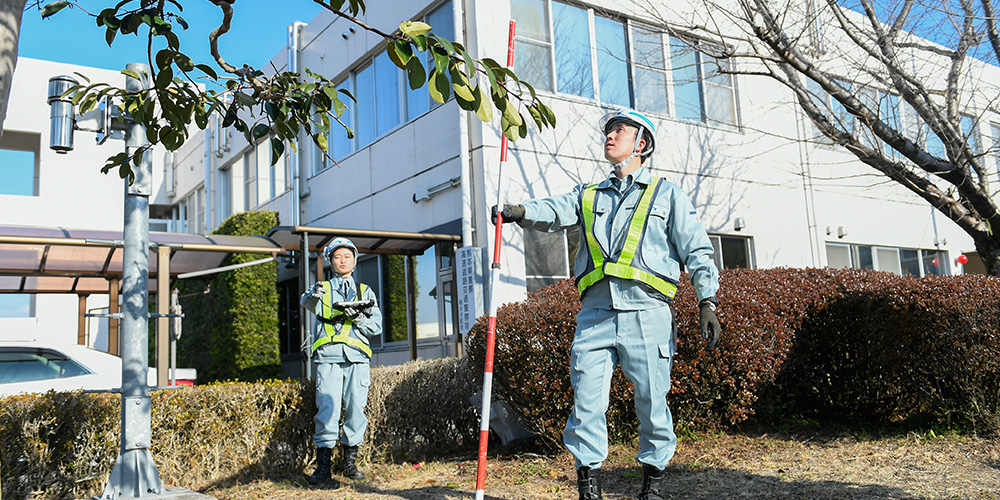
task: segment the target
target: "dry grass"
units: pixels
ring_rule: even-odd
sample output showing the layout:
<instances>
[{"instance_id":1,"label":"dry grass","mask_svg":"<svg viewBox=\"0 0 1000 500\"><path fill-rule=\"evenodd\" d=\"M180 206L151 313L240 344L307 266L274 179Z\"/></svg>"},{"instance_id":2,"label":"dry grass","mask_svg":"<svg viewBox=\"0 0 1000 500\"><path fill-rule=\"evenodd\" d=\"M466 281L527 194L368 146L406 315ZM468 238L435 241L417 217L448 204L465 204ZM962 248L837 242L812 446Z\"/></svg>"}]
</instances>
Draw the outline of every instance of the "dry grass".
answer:
<instances>
[{"instance_id":1,"label":"dry grass","mask_svg":"<svg viewBox=\"0 0 1000 500\"><path fill-rule=\"evenodd\" d=\"M1000 499L1000 440L953 436L915 435L880 438L860 438L846 434L802 432L775 434L760 433L703 435L683 438L668 472L666 498L683 499L891 499ZM474 498L476 465L475 455L415 464L368 464L364 468L371 478L367 482L347 484L338 489L307 487L299 477L280 481L261 480L248 484L220 484L203 491L221 500L254 499L405 499L414 500ZM510 451L489 457L486 499L577 499L572 458L565 452L550 457L525 452ZM640 480L632 447L613 446L603 474L605 499L632 499L637 496Z\"/></svg>"}]
</instances>

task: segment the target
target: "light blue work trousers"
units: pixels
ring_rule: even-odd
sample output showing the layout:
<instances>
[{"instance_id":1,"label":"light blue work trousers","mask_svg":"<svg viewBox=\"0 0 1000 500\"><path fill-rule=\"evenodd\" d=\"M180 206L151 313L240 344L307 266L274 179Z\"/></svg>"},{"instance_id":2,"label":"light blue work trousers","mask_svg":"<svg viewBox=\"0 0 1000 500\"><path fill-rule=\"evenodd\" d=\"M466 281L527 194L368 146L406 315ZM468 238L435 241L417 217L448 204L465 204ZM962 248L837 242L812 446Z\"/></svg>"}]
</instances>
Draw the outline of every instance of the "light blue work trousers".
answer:
<instances>
[{"instance_id":1,"label":"light blue work trousers","mask_svg":"<svg viewBox=\"0 0 1000 500\"><path fill-rule=\"evenodd\" d=\"M356 446L363 442L368 422L364 412L371 383L369 362L361 363L345 361L337 363L315 363L317 412L314 418L315 426L314 445L321 448L335 448L340 434L340 420L342 407L344 411L343 434L340 442L347 446Z\"/></svg>"},{"instance_id":2,"label":"light blue work trousers","mask_svg":"<svg viewBox=\"0 0 1000 500\"><path fill-rule=\"evenodd\" d=\"M585 307L577 314L577 328L571 351L570 373L574 396L574 407L563 433L564 444L575 457L576 466L600 467L608 454L607 412L613 371L618 363L634 386L635 410L640 422L639 426L640 450L636 458L639 462L663 469L675 454L676 442L671 413L665 399L670 387L670 375L676 342L670 306L649 309L620 311Z\"/></svg>"}]
</instances>

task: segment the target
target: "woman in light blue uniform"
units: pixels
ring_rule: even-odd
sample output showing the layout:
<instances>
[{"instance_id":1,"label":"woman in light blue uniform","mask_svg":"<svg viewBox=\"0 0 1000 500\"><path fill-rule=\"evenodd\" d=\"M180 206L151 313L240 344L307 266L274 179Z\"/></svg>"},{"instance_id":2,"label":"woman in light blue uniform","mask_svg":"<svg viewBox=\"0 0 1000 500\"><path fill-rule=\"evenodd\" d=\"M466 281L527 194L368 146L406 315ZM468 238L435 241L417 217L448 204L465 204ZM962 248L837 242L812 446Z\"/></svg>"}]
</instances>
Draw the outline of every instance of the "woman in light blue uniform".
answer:
<instances>
[{"instance_id":1,"label":"woman in light blue uniform","mask_svg":"<svg viewBox=\"0 0 1000 500\"><path fill-rule=\"evenodd\" d=\"M354 243L345 238L335 238L322 252L336 274L331 280L317 282L301 296L302 307L317 314L317 326L311 347L316 377L316 405L314 444L317 448L317 469L306 478L311 485L331 481L331 453L339 440L342 446L341 473L353 480L363 480L365 476L356 466L359 445L362 443L368 422L364 413L371 381L370 374L371 349L369 339L382 333L382 317L373 291L365 284L356 282L352 276L358 251ZM343 303L371 300L369 305L343 308ZM344 412L343 433L339 427L342 407Z\"/></svg>"}]
</instances>

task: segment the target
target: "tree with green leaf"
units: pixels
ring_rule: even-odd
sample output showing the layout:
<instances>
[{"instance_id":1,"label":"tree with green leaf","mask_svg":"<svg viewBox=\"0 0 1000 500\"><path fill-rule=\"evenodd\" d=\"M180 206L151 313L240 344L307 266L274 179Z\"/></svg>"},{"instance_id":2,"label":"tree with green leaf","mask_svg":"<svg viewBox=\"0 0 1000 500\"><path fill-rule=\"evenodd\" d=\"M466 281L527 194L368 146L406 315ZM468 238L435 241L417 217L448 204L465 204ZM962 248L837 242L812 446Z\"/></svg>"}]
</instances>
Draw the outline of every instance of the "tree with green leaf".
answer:
<instances>
[{"instance_id":1,"label":"tree with green leaf","mask_svg":"<svg viewBox=\"0 0 1000 500\"><path fill-rule=\"evenodd\" d=\"M332 125L342 127L349 138L354 133L341 119L355 100L348 90L339 89L326 77L305 69L300 73L282 72L271 74L247 65L237 66L226 61L219 51L218 40L230 30L236 0L207 0L220 9L224 18L219 26L206 35L214 61L224 71L221 75L203 61L195 61L183 52L176 29L187 30L182 0L122 0L93 15L98 26L105 28L107 44L122 43L120 35L134 35L146 40L150 88L136 93L106 82L85 82L66 91L80 115L104 103L115 106L145 127L149 145L109 157L101 172L117 169L120 176L127 179L145 151L159 144L173 152L181 147L193 131L191 123L204 131L213 115L221 117L223 127L233 126L251 143L269 136L272 166L285 152L286 143L295 149L303 133L326 155L329 147L327 137ZM316 4L366 30L383 37L389 57L406 75L411 90L427 86L430 96L440 104L454 96L458 105L488 123L493 119L494 109L501 114L501 130L510 141L527 135L527 121L521 111L525 109L539 128L556 126L554 112L539 100L532 86L490 58L473 59L463 45L433 32L433 27L421 22L403 21L394 33L385 33L356 19L367 9L364 0L313 0ZM0 126L5 115L10 81L17 55L17 28L26 0L0 0L0 44ZM43 5L34 1L44 18L77 5L77 1L57 0ZM427 72L418 53L430 53L434 65ZM129 70L121 71L128 76L140 77Z\"/></svg>"}]
</instances>

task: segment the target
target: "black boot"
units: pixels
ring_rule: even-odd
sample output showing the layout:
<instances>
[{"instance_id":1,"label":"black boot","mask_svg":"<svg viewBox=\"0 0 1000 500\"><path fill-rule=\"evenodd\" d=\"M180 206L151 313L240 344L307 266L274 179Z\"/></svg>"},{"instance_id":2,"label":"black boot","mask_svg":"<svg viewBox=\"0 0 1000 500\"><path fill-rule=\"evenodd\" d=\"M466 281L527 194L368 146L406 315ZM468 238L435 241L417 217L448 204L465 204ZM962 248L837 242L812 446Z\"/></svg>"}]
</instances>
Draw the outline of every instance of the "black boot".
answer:
<instances>
[{"instance_id":1,"label":"black boot","mask_svg":"<svg viewBox=\"0 0 1000 500\"><path fill-rule=\"evenodd\" d=\"M577 471L578 480L579 500L601 500L602 496L600 474L600 468L580 467Z\"/></svg>"},{"instance_id":2,"label":"black boot","mask_svg":"<svg viewBox=\"0 0 1000 500\"><path fill-rule=\"evenodd\" d=\"M320 447L316 449L316 455L317 467L313 473L305 478L309 484L316 485L328 482L334 482L331 477L331 466L332 448L324 448Z\"/></svg>"},{"instance_id":3,"label":"black boot","mask_svg":"<svg viewBox=\"0 0 1000 500\"><path fill-rule=\"evenodd\" d=\"M358 452L358 446L352 446L342 445L342 454L343 458L342 463L342 469L345 476L352 480L359 481L365 479L365 475L357 468L356 463Z\"/></svg>"},{"instance_id":4,"label":"black boot","mask_svg":"<svg viewBox=\"0 0 1000 500\"><path fill-rule=\"evenodd\" d=\"M660 469L646 464L642 464L642 489L639 496L639 500L662 500L661 491L661 487L665 477L665 469Z\"/></svg>"}]
</instances>

